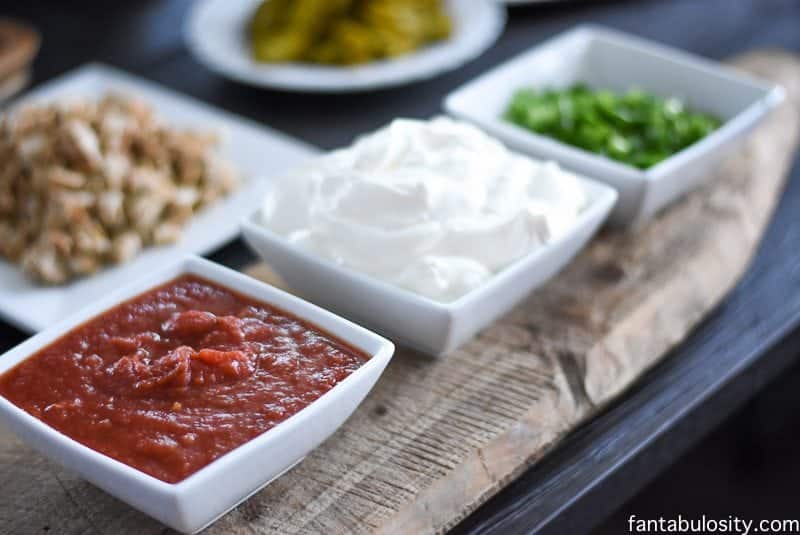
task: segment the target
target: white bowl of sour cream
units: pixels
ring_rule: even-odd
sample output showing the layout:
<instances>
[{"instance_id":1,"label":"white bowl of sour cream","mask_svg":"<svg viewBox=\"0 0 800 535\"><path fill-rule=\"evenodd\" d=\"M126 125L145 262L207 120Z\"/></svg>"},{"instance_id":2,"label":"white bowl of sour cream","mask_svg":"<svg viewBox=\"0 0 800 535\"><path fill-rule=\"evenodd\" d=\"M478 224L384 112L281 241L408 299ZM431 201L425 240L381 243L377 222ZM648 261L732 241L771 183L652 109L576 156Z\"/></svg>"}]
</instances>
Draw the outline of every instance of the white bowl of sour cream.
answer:
<instances>
[{"instance_id":1,"label":"white bowl of sour cream","mask_svg":"<svg viewBox=\"0 0 800 535\"><path fill-rule=\"evenodd\" d=\"M292 175L276 180L261 209L242 223L245 239L290 286L309 299L359 321L427 354L440 355L455 349L559 271L581 249L607 217L617 198L612 188L564 171L553 162L542 162L508 151L502 144L471 125L445 118L426 121L400 119L347 147L322 156Z\"/></svg>"}]
</instances>

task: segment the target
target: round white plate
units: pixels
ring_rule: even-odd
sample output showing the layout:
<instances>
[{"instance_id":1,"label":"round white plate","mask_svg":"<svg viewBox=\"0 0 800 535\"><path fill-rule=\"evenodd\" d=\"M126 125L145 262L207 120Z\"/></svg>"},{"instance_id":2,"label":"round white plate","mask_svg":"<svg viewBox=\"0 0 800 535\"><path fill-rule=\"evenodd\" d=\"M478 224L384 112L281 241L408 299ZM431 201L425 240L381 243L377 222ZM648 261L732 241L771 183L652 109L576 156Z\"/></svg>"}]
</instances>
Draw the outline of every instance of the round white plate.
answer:
<instances>
[{"instance_id":1,"label":"round white plate","mask_svg":"<svg viewBox=\"0 0 800 535\"><path fill-rule=\"evenodd\" d=\"M247 41L246 26L260 0L202 0L196 2L187 22L186 35L189 48L202 63L219 74L247 84L263 87L308 92L340 92L357 91L396 86L428 78L460 66L484 52L499 36L505 24L505 7L492 0L448 0L448 7L454 22L454 34L447 40L399 58L352 67L332 67L298 63L278 64L257 63L251 57Z\"/></svg>"}]
</instances>

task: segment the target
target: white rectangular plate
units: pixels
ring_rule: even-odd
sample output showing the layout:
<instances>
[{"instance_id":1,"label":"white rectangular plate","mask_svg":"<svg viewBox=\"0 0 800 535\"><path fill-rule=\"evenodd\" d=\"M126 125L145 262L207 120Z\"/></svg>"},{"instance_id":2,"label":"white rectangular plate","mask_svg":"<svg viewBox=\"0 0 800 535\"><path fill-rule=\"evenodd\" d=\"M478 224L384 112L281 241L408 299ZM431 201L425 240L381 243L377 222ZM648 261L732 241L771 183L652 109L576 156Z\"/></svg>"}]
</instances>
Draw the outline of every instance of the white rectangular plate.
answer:
<instances>
[{"instance_id":1,"label":"white rectangular plate","mask_svg":"<svg viewBox=\"0 0 800 535\"><path fill-rule=\"evenodd\" d=\"M17 100L16 104L67 98L99 98L108 91L118 91L137 96L155 108L156 112L171 127L221 131L223 137L221 153L235 165L242 175L243 183L237 191L207 208L192 219L180 242L172 246L148 248L129 263L106 269L94 275L63 285L50 287L38 285L24 275L16 265L0 259L0 316L28 332L39 331L130 281L181 257L186 253L207 254L237 236L242 215L253 212L260 202L267 179L285 172L301 163L317 151L311 146L248 120L217 109L149 82L102 65L90 64L42 85Z\"/></svg>"}]
</instances>

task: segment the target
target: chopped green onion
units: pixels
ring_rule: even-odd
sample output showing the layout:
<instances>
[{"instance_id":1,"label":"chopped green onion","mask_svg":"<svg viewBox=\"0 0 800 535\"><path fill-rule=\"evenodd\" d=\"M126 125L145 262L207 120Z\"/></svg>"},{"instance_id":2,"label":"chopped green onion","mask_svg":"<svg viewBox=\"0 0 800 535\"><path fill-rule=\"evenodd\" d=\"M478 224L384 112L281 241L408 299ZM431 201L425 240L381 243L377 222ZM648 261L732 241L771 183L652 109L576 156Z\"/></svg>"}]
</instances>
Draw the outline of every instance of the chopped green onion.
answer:
<instances>
[{"instance_id":1,"label":"chopped green onion","mask_svg":"<svg viewBox=\"0 0 800 535\"><path fill-rule=\"evenodd\" d=\"M538 90L528 88L519 90L514 96L504 115L505 119L520 126L592 152L644 169L654 165L705 137L720 127L720 120L713 116L688 110L683 101L674 97L664 99L638 89L619 94L606 90L594 91L582 83L563 90L550 89Z\"/></svg>"}]
</instances>

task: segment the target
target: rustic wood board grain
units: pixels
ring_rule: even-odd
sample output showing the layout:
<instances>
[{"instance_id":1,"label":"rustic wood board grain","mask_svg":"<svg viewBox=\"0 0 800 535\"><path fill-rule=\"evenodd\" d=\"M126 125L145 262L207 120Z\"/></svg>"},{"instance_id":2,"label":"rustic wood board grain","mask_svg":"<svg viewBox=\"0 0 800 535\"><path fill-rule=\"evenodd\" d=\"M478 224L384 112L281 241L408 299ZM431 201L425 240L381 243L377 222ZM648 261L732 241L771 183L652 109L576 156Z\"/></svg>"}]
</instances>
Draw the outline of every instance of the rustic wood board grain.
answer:
<instances>
[{"instance_id":1,"label":"rustic wood board grain","mask_svg":"<svg viewBox=\"0 0 800 535\"><path fill-rule=\"evenodd\" d=\"M208 529L208 534L327 533L439 533L452 526L557 444L558 440L627 388L637 377L667 354L729 291L744 271L768 222L796 150L800 131L800 59L780 52L758 52L737 59L736 66L784 84L788 101L749 139L709 185L675 205L646 226L629 233L603 233L565 272L459 351L437 362L401 348L372 394L342 429L306 460ZM51 533L154 534L169 530L43 458L0 429L0 534L33 533L48 528ZM273 275L261 265L249 272L275 282Z\"/></svg>"}]
</instances>

